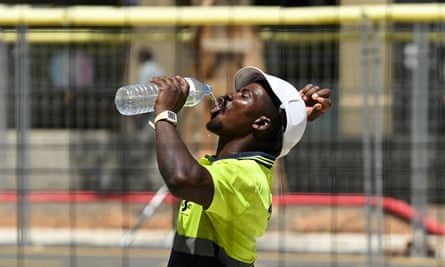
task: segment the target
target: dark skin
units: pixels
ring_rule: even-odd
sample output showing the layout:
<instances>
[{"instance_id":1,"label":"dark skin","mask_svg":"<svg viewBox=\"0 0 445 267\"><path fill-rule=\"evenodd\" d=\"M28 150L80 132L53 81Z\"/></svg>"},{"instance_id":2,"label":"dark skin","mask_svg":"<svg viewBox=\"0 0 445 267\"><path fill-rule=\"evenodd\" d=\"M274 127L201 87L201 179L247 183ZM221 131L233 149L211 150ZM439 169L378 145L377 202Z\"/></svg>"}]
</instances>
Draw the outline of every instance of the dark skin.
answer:
<instances>
[{"instance_id":1,"label":"dark skin","mask_svg":"<svg viewBox=\"0 0 445 267\"><path fill-rule=\"evenodd\" d=\"M261 106L272 102L265 88L257 83L251 83L237 92L229 92L216 108L212 109L210 121L207 128L219 137L217 148L215 156L219 157L249 151L264 151L265 147L259 147L258 141L263 131L267 131L273 122L270 118L261 112ZM161 174L170 192L178 198L192 201L208 208L213 198L213 184L211 175L191 154L178 133L175 126L166 121L157 121L156 126L156 137L158 166ZM174 77L157 77L149 80L159 85L160 91L154 103L154 108L156 115L165 110L170 110L177 113L181 110L187 97L189 88L183 77L178 76ZM309 121L316 119L331 107L330 90L307 84L300 92L307 105L307 113Z\"/></svg>"},{"instance_id":2,"label":"dark skin","mask_svg":"<svg viewBox=\"0 0 445 267\"><path fill-rule=\"evenodd\" d=\"M303 89L299 90L299 92L306 104L307 118L308 121L312 121L318 118L324 113L329 110L332 104L330 98L329 100L331 90L327 88L320 89L322 88L311 84L307 84Z\"/></svg>"}]
</instances>

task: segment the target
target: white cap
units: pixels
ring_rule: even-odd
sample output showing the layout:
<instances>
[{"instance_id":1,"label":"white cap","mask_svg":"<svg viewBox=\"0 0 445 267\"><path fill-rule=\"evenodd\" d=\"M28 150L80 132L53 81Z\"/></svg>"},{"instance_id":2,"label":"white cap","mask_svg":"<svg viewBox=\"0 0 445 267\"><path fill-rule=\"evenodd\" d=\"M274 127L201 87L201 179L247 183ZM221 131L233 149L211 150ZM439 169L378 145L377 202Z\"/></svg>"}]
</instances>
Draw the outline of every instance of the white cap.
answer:
<instances>
[{"instance_id":1,"label":"white cap","mask_svg":"<svg viewBox=\"0 0 445 267\"><path fill-rule=\"evenodd\" d=\"M297 89L288 82L280 78L265 73L257 67L248 66L239 70L235 75L235 88L237 91L248 84L255 81L259 78L264 78L268 83L273 92L268 92L274 94L280 102L280 109L284 109L286 116L286 128L283 135L283 145L279 157L286 156L293 147L299 142L302 137L306 127L307 116L305 104Z\"/></svg>"}]
</instances>

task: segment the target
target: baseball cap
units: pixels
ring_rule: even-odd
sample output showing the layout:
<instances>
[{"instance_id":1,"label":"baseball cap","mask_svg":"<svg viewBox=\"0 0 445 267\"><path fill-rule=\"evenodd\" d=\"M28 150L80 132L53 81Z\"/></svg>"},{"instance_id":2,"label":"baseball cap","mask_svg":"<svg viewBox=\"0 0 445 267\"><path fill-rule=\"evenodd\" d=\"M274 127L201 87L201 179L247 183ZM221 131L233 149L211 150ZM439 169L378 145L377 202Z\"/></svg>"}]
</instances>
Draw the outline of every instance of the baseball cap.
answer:
<instances>
[{"instance_id":1,"label":"baseball cap","mask_svg":"<svg viewBox=\"0 0 445 267\"><path fill-rule=\"evenodd\" d=\"M297 89L290 83L282 79L272 75L264 73L261 69L251 66L247 66L240 69L235 75L235 90L237 91L248 84L262 78L266 80L272 91L271 93L279 100L280 104L279 108L284 110L286 121L286 127L283 134L283 145L280 153L278 157L286 156L293 147L299 142L302 137L306 127L307 116L305 104Z\"/></svg>"}]
</instances>

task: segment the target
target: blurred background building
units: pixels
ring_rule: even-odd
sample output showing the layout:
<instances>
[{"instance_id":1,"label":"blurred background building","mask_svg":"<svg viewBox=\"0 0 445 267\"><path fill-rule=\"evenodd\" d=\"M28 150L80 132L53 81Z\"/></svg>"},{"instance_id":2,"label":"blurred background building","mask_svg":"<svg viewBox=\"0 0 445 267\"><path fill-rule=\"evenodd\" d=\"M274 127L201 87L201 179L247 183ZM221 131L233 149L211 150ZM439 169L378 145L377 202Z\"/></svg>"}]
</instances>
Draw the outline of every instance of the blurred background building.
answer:
<instances>
[{"instance_id":1,"label":"blurred background building","mask_svg":"<svg viewBox=\"0 0 445 267\"><path fill-rule=\"evenodd\" d=\"M185 1L133 0L49 1L29 0L20 2L35 8L62 9L77 5L104 7L143 7L148 9L162 6L177 7L176 24L161 22L172 17L157 18L158 23L131 23L130 17L112 22L104 20L77 24L69 21L57 23L40 23L36 20L0 20L0 83L0 190L34 191L45 190L92 190L102 194L135 191L156 191L162 183L155 164L145 164L151 144L143 136L151 128L135 126L134 119L119 115L113 105L114 92L120 85L138 82L139 51L148 49L167 75L193 76L212 85L218 96L232 89L232 79L237 69L245 65L255 65L286 78L300 88L309 82L331 88L333 104L331 111L317 122L309 124L303 140L287 157L280 161L277 169L276 192L281 193L356 193L392 197L408 202L420 210L425 210L428 204L444 204L445 144L445 91L443 86L445 74L445 26L443 1L337 0L300 1L222 0ZM179 126L194 154L212 153L216 138L202 130L206 119L209 101L205 101L196 107L182 110ZM227 13L221 12L221 23L209 23L184 17L180 7L229 7ZM261 22L241 7L272 8L258 15L276 14L277 22ZM425 10L408 9L394 14L396 4L416 3ZM382 5L381 16L373 16L365 10L368 5ZM299 7L294 24L284 20L286 11ZM3 1L0 12L8 12L16 1ZM32 17L34 13L17 10L18 17ZM359 5L365 9L350 11ZM310 9L322 6L327 9ZM193 21L188 24L181 19Z\"/></svg>"},{"instance_id":2,"label":"blurred background building","mask_svg":"<svg viewBox=\"0 0 445 267\"><path fill-rule=\"evenodd\" d=\"M49 34L47 27L15 27L11 25L3 27L4 44L3 55L9 67L3 70L5 88L17 88L21 79L29 88L29 108L27 122L32 138L40 134L46 143L37 147L49 154L61 153L55 161L40 162L44 158L33 156L29 164L40 170L45 179L30 179L33 188L64 187L69 185L87 189L100 188L96 172L111 172L105 176L118 176L116 185L102 189L128 190L123 184L120 172L126 169L121 155L141 148L134 140L126 140L125 134L133 130L125 122L131 119L118 115L113 106L113 94L120 85L138 82L138 51L148 48L167 74L191 75L212 84L218 96L231 89L232 77L237 69L244 65L257 65L270 72L283 74L299 88L310 82L332 88L334 105L329 115L308 128L308 133L300 146L284 161L289 176L300 177L286 181L289 191L359 192L363 190L361 175L363 122L362 105L363 68L368 69L368 88L381 87L381 125L383 134L382 145L387 153L383 153L384 186L388 194L404 199L409 190L405 172L410 172L410 140L413 76L419 67L417 63L416 24L392 22L389 18L380 22L368 24L369 39L375 31L378 36L377 45L370 39L363 48L361 25L354 23L304 23L300 25L283 24L246 26L207 25L171 26L150 25L137 27L78 27L71 25L52 29L61 38L38 40ZM442 21L426 23L418 31L433 37L428 39L426 62L428 69L425 86L428 109L427 113L429 142L432 150L428 166L435 170L440 164L437 157L442 145L440 136L444 128L443 115L444 103L441 85L443 78L443 58ZM204 104L196 108L185 110L183 129L196 155L212 151L215 139L196 129L204 125L206 108ZM155 1L87 1L88 5L141 6L227 6L251 5L265 7L275 5L274 1ZM283 7L340 6L363 4L383 4L406 3L410 1L342 1L320 0L316 1L279 1ZM5 129L14 129L18 126L17 91L4 89L5 99ZM62 7L87 3L76 1L36 1L25 1L37 7ZM30 37L25 42L26 49L17 54L17 42L22 30L24 36L37 36L35 41ZM13 175L7 175L0 186L6 189L15 188ZM347 167L344 173L333 174L343 165L350 166L356 166L356 172ZM12 64L26 52L21 69ZM51 143L61 138L65 139L59 147ZM72 179L77 171L87 178ZM148 183L143 187L133 186L138 189L153 190ZM30 138L29 154L36 151ZM440 199L442 194L428 194L433 199ZM5 36L14 32L18 34L12 39ZM320 158L316 162L311 159L311 153ZM54 172L54 182L50 177L47 172ZM334 152L336 163L330 162ZM438 183L430 176L430 184ZM128 168L127 172L133 172L135 168ZM369 113L371 122L374 115ZM13 169L13 164L5 165Z\"/></svg>"}]
</instances>

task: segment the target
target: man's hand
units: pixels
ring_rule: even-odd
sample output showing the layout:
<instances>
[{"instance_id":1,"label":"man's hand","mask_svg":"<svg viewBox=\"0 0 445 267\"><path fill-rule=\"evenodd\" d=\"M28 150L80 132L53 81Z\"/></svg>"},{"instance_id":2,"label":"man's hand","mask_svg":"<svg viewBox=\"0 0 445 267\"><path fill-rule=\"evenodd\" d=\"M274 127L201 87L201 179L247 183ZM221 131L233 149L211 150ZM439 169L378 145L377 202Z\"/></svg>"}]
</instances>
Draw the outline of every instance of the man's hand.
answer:
<instances>
[{"instance_id":1,"label":"man's hand","mask_svg":"<svg viewBox=\"0 0 445 267\"><path fill-rule=\"evenodd\" d=\"M312 121L316 119L329 110L332 104L331 100L329 98L332 91L328 88L319 89L320 87L310 84L309 84L299 91L306 105L307 117L307 121Z\"/></svg>"},{"instance_id":2,"label":"man's hand","mask_svg":"<svg viewBox=\"0 0 445 267\"><path fill-rule=\"evenodd\" d=\"M180 111L184 104L188 95L189 90L189 86L184 78L180 76L169 77L167 76L163 76L159 77L150 78L150 82L156 83L159 88L159 92L157 97L154 102L154 108L156 115L165 110L170 110L176 113Z\"/></svg>"}]
</instances>

